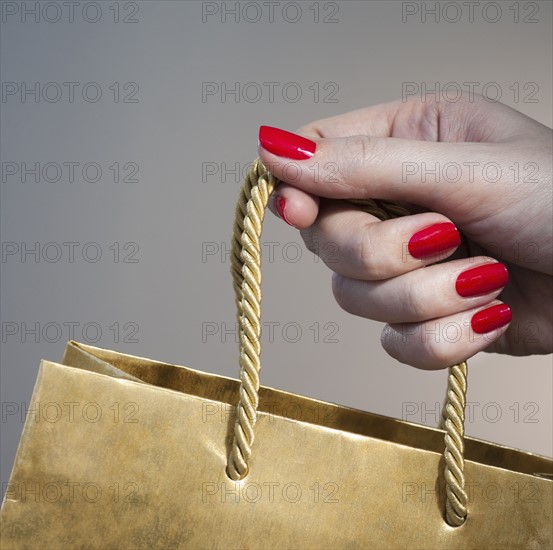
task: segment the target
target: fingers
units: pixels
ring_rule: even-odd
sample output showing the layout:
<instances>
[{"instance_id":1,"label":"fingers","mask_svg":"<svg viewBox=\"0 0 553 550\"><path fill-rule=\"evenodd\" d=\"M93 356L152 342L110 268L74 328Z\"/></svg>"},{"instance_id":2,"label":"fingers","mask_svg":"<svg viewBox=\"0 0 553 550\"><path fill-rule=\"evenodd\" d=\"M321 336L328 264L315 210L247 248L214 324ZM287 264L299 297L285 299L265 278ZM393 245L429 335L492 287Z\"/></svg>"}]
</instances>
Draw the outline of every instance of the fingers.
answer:
<instances>
[{"instance_id":1,"label":"fingers","mask_svg":"<svg viewBox=\"0 0 553 550\"><path fill-rule=\"evenodd\" d=\"M319 138L313 140L274 128L261 127L259 153L263 162L278 179L310 194L331 198L374 198L406 201L446 213L456 209L460 201L466 210L485 203L489 192L474 168L489 163L491 159L505 162L505 153L500 144L471 143L443 143L362 135L338 138Z\"/></svg>"},{"instance_id":2,"label":"fingers","mask_svg":"<svg viewBox=\"0 0 553 550\"><path fill-rule=\"evenodd\" d=\"M299 229L303 229L308 227L314 222L318 215L319 197L305 192L284 183L280 183L271 196L269 203L269 208L274 214L278 216L290 225Z\"/></svg>"},{"instance_id":3,"label":"fingers","mask_svg":"<svg viewBox=\"0 0 553 550\"><path fill-rule=\"evenodd\" d=\"M460 242L459 233L449 219L455 219L472 238L492 238L485 221L505 214L508 206L520 199L520 186L506 186L503 176L513 162L513 146L506 137L517 138L521 131L520 114L501 106L490 106L480 100L451 106L412 101L380 105L316 122L303 127L296 134L269 127L260 127L259 153L263 162L281 183L272 208L289 223L299 228L309 249L320 256L334 272L333 289L338 303L350 313L390 323L383 332L382 343L389 354L403 362L422 368L442 368L463 360L488 346L505 332L511 319L511 308L496 300L507 282L505 266L485 257L446 264L432 265L454 253ZM371 198L404 201L433 212L382 222L347 204L337 204L334 199ZM483 172L491 167L496 173Z\"/></svg>"},{"instance_id":4,"label":"fingers","mask_svg":"<svg viewBox=\"0 0 553 550\"><path fill-rule=\"evenodd\" d=\"M391 323L415 323L443 317L487 304L497 297L508 282L508 273L504 265L490 258L480 257L448 262L413 271L400 276L382 281L363 281L356 279L351 279L335 273L332 282L332 289L337 302L347 312L369 319Z\"/></svg>"},{"instance_id":5,"label":"fingers","mask_svg":"<svg viewBox=\"0 0 553 550\"><path fill-rule=\"evenodd\" d=\"M399 361L421 369L432 370L445 368L466 360L496 341L508 328L512 315L509 306L495 300L486 306L419 323L387 325L382 332L381 343L388 354Z\"/></svg>"},{"instance_id":6,"label":"fingers","mask_svg":"<svg viewBox=\"0 0 553 550\"><path fill-rule=\"evenodd\" d=\"M507 172L513 161L512 153L493 143L517 139L529 132L536 133L536 122L503 104L490 102L478 94L465 94L455 102L420 101L413 97L372 106L312 122L301 127L297 133L315 146L311 155L296 157L292 143L288 143L288 150L275 142L270 127L260 128L260 156L281 181L286 181L314 195L342 198L388 198L414 202L451 215L452 211L447 207L455 203L455 195L463 197L465 211L474 205L482 205L491 197L485 193L475 193L472 202L467 200L472 189L477 189L483 181L495 178L495 174L487 172L492 163L495 168L501 160ZM307 222L302 216L299 203L288 208L295 213L290 218L293 224L303 228ZM361 173L362 187L343 179L350 174ZM346 147L355 159L332 157L333 152L338 153ZM325 138L341 138L346 140L345 144L325 145ZM543 125L543 137L546 142L550 137L550 130ZM453 188L444 194L444 183ZM288 138L293 140L294 134L283 132ZM311 164L301 161L312 157ZM300 159L299 163L285 159ZM300 217L294 222L296 211Z\"/></svg>"},{"instance_id":7,"label":"fingers","mask_svg":"<svg viewBox=\"0 0 553 550\"><path fill-rule=\"evenodd\" d=\"M356 110L319 120L303 126L296 133L311 138L327 138L366 134L383 137L391 137L394 126L411 130L418 124L396 126L393 121L399 116L409 117L412 121L419 120L427 110L428 104L413 102L405 103L398 100ZM407 134L402 137L417 138L415 134Z\"/></svg>"},{"instance_id":8,"label":"fingers","mask_svg":"<svg viewBox=\"0 0 553 550\"><path fill-rule=\"evenodd\" d=\"M389 136L391 128L391 122L400 110L408 111L409 116L415 115L413 101L407 106L400 101L394 101L353 111L340 115L320 120L304 126L296 132L301 135L313 139L328 137L341 137L366 133L370 135ZM318 196L313 194L306 193L295 187L281 183L275 192L269 206L271 211L291 225L297 228L304 229L313 223L317 216ZM283 197L285 201L280 201L280 205L285 205L286 215L285 219L276 207L278 197Z\"/></svg>"},{"instance_id":9,"label":"fingers","mask_svg":"<svg viewBox=\"0 0 553 550\"><path fill-rule=\"evenodd\" d=\"M443 259L452 254L461 242L459 233L455 227L445 216L435 213L426 213L388 220L382 222L370 215L340 201L331 201L324 204L315 223L308 229L301 232L307 248L320 257L330 269L346 277L368 281L389 279Z\"/></svg>"},{"instance_id":10,"label":"fingers","mask_svg":"<svg viewBox=\"0 0 553 550\"><path fill-rule=\"evenodd\" d=\"M372 216L340 201L326 200L321 202L318 219L302 235L308 248L323 259L334 272L333 291L338 304L350 313L370 319L390 323L383 332L382 343L388 353L402 362L422 368L444 368L465 359L483 349L502 334L511 318L510 309L496 300L509 281L505 266L490 258L478 257L442 263L436 263L452 254L460 243L459 234L453 224L443 215L431 212L394 219L381 222Z\"/></svg>"},{"instance_id":11,"label":"fingers","mask_svg":"<svg viewBox=\"0 0 553 550\"><path fill-rule=\"evenodd\" d=\"M527 132L536 133L536 122L519 112L499 102L490 103L489 99L477 94L465 93L455 102L440 101L428 96L422 101L416 97L412 97L367 107L346 113L312 122L301 127L296 133L311 138L323 138L342 137L365 134L382 137L393 137L431 141L454 142L470 141L475 142L494 142L517 137ZM547 127L543 126L543 130L548 131Z\"/></svg>"}]
</instances>

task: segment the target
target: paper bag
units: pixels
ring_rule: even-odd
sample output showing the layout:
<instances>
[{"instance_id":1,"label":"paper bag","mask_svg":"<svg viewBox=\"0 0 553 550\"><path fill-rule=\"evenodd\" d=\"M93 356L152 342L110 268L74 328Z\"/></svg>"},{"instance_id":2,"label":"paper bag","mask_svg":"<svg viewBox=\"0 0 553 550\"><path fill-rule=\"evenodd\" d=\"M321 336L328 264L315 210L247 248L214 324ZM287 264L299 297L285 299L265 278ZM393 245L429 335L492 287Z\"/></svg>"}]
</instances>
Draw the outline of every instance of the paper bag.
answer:
<instances>
[{"instance_id":1,"label":"paper bag","mask_svg":"<svg viewBox=\"0 0 553 550\"><path fill-rule=\"evenodd\" d=\"M1 549L36 549L317 548L498 548L551 548L553 544L553 460L463 436L466 364L450 368L444 430L426 427L260 386L260 235L264 209L275 182L260 163L253 164L240 197L234 236L233 271L240 326L240 381L69 341L61 364L42 361L28 414L0 515ZM394 206L375 202L367 207L393 211Z\"/></svg>"}]
</instances>

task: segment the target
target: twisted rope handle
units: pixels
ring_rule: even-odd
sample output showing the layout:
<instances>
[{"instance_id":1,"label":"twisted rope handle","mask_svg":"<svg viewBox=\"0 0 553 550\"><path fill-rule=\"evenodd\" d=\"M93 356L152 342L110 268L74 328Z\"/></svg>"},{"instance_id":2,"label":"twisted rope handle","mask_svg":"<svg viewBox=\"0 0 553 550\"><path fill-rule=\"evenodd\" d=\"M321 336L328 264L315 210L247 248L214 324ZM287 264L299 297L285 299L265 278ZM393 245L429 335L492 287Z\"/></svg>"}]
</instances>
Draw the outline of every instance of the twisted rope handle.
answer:
<instances>
[{"instance_id":1,"label":"twisted rope handle","mask_svg":"<svg viewBox=\"0 0 553 550\"><path fill-rule=\"evenodd\" d=\"M258 158L248 170L238 200L232 242L231 268L236 299L240 348L240 394L232 444L227 465L227 475L234 480L239 480L247 476L254 438L254 429L257 417L261 344L261 245L260 240L265 212L270 196L278 183ZM465 522L467 515L467 494L464 488L464 424L467 381L467 366L464 362L449 368L448 385L443 414L442 425L446 432L444 456L447 500L445 514L447 522L453 526L460 526ZM349 202L382 220L408 215L408 211L396 202L366 199L356 199Z\"/></svg>"}]
</instances>

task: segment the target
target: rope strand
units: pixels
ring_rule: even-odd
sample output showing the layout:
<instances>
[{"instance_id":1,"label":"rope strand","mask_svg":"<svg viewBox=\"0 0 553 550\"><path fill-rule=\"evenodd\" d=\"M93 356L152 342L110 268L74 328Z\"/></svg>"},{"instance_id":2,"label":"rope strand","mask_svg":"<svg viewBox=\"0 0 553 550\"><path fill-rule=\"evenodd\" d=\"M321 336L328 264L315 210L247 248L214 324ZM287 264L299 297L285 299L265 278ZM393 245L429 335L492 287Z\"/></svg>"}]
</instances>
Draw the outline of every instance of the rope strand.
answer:
<instances>
[{"instance_id":1,"label":"rope strand","mask_svg":"<svg viewBox=\"0 0 553 550\"><path fill-rule=\"evenodd\" d=\"M240 394L232 444L227 466L227 475L235 481L247 476L254 440L254 430L257 418L261 345L261 239L262 225L269 198L278 182L267 170L260 160L256 159L249 168L238 199L232 242L231 270L236 300L240 348ZM467 366L464 362L449 368L448 385L442 421L446 432L444 449L446 492L447 497L445 514L447 522L453 526L463 525L467 515L467 495L464 488L464 426ZM348 202L383 220L409 215L409 211L396 202L366 199L353 199Z\"/></svg>"}]
</instances>

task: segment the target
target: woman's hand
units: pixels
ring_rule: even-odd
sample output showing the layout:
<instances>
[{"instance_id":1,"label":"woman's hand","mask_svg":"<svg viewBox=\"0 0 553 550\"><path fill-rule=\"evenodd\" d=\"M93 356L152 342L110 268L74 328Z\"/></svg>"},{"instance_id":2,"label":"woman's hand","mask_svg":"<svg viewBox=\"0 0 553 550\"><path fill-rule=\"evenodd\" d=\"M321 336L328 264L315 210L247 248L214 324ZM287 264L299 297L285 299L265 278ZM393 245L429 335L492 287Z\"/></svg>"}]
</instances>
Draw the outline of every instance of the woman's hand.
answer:
<instances>
[{"instance_id":1,"label":"woman's hand","mask_svg":"<svg viewBox=\"0 0 553 550\"><path fill-rule=\"evenodd\" d=\"M382 334L382 346L397 360L425 369L445 368L484 350L515 355L553 352L553 283L552 130L508 107L477 96L465 97L457 103L411 101L386 103L308 124L297 131L302 137L269 127L260 128L260 158L281 183L273 195L271 209L300 231L308 248L320 256L333 271L332 288L337 301L347 312L388 323ZM414 215L382 221L338 199L372 198L402 201Z\"/></svg>"}]
</instances>

